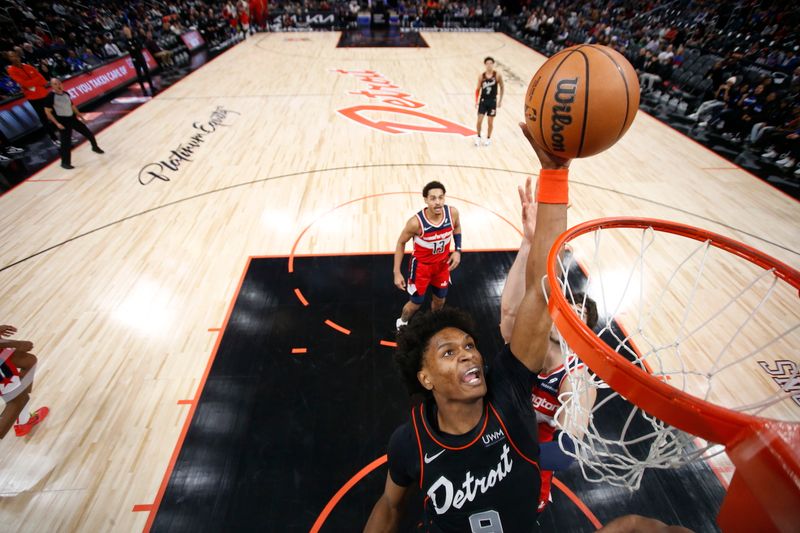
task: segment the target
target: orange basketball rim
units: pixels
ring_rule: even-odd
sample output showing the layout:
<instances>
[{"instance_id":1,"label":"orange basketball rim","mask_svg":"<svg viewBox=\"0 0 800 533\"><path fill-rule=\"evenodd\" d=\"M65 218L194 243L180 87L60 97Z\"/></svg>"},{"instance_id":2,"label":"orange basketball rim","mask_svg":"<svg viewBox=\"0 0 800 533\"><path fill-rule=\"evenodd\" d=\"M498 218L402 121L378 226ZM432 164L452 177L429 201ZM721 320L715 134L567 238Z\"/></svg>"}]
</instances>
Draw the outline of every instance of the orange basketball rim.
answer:
<instances>
[{"instance_id":1,"label":"orange basketball rim","mask_svg":"<svg viewBox=\"0 0 800 533\"><path fill-rule=\"evenodd\" d=\"M718 517L718 523L724 531L797 531L800 526L800 423L768 419L732 410L706 401L676 388L637 367L601 340L573 310L559 286L558 265L560 252L567 243L582 235L599 230L614 229L649 229L709 243L714 247L735 255L773 273L782 281L800 291L800 272L762 252L725 236L679 223L655 219L615 217L588 221L567 230L554 243L549 253L547 274L550 288L549 309L557 328L570 348L611 388L648 413L681 430L726 447L726 452L736 469Z\"/></svg>"}]
</instances>

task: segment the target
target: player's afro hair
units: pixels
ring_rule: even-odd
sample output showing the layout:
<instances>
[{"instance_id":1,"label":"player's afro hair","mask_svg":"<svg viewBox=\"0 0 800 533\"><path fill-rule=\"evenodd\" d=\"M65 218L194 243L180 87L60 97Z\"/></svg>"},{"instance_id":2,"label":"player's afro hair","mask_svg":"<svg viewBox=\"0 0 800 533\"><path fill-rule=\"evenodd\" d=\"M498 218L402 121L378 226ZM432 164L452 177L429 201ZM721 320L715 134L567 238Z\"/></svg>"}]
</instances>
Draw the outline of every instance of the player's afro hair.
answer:
<instances>
[{"instance_id":1,"label":"player's afro hair","mask_svg":"<svg viewBox=\"0 0 800 533\"><path fill-rule=\"evenodd\" d=\"M436 311L419 312L413 316L408 325L401 327L397 336L397 349L393 358L399 369L410 395L421 394L430 395L429 391L423 387L416 375L422 367L424 354L432 337L441 330L450 327L459 329L470 335L477 343L475 323L470 315L464 311L455 307L448 306Z\"/></svg>"}]
</instances>

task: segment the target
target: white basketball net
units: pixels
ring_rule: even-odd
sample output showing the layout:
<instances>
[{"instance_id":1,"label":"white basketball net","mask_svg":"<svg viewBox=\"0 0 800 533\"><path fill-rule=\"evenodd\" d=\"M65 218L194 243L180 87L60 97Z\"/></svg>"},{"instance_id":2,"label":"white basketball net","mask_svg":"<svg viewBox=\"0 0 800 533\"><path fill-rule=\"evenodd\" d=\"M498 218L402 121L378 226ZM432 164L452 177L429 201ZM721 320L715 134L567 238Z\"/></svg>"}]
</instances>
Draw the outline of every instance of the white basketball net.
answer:
<instances>
[{"instance_id":1,"label":"white basketball net","mask_svg":"<svg viewBox=\"0 0 800 533\"><path fill-rule=\"evenodd\" d=\"M587 295L597 302L599 321L593 331L634 365L685 392L730 409L769 418L800 421L800 376L797 351L800 346L800 309L796 290L769 270L765 270L740 257L701 241L648 229L599 229L574 239L559 260L562 293L570 303L578 303L585 311ZM561 405L555 417L559 428L575 440L575 457L587 480L638 489L646 468L673 468L723 452L724 447L702 441L645 413L610 388L589 370L571 372L567 378L574 392L560 394ZM598 394L591 408L571 399L584 397L592 389ZM562 339L560 343L564 360L575 355Z\"/></svg>"}]
</instances>

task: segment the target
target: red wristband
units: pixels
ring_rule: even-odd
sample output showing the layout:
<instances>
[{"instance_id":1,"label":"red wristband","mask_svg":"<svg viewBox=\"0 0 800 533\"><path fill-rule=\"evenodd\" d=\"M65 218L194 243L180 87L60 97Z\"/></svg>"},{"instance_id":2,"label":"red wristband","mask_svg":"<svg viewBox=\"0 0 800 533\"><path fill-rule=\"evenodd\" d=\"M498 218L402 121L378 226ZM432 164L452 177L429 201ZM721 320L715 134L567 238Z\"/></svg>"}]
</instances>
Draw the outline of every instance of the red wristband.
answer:
<instances>
[{"instance_id":1,"label":"red wristband","mask_svg":"<svg viewBox=\"0 0 800 533\"><path fill-rule=\"evenodd\" d=\"M536 201L539 203L554 204L568 204L568 169L563 169L542 169L539 174Z\"/></svg>"}]
</instances>

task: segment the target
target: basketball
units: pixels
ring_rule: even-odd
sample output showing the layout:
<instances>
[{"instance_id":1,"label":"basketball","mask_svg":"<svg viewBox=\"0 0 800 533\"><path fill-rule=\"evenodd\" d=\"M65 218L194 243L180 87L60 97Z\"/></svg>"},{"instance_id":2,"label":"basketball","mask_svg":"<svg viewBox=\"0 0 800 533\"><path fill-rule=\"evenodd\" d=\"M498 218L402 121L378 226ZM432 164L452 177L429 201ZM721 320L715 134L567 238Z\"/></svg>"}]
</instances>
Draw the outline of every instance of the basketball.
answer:
<instances>
[{"instance_id":1,"label":"basketball","mask_svg":"<svg viewBox=\"0 0 800 533\"><path fill-rule=\"evenodd\" d=\"M548 59L532 78L525 99L525 116L527 128L537 143L551 153L568 159L592 156L610 148L626 133L633 121L639 105L639 82L635 70L625 57L609 47L598 45L579 45L565 49Z\"/></svg>"}]
</instances>

